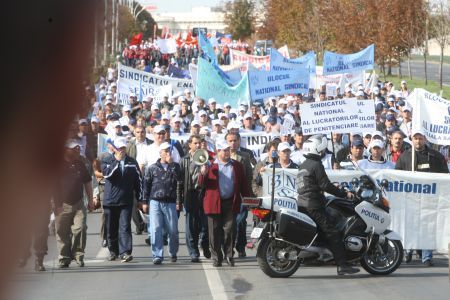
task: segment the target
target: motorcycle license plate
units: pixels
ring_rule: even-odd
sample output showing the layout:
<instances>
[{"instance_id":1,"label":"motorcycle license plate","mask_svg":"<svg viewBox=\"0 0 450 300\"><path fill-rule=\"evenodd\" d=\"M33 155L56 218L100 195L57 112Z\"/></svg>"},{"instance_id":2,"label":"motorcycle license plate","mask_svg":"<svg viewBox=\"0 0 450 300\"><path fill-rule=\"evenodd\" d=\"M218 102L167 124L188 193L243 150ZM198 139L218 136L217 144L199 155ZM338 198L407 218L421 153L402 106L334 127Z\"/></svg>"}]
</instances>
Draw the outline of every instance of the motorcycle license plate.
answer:
<instances>
[{"instance_id":1,"label":"motorcycle license plate","mask_svg":"<svg viewBox=\"0 0 450 300\"><path fill-rule=\"evenodd\" d=\"M258 239L260 236L263 230L263 228L259 228L257 227L253 229L250 236L251 238Z\"/></svg>"}]
</instances>

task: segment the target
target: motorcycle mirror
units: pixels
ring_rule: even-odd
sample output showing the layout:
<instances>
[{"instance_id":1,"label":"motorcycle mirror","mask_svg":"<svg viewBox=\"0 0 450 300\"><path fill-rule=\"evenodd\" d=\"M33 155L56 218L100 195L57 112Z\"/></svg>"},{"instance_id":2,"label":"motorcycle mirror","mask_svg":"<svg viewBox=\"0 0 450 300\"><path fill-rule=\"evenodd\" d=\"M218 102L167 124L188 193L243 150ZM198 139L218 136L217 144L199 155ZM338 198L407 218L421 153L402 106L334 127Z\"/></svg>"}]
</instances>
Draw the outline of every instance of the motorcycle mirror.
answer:
<instances>
[{"instance_id":1,"label":"motorcycle mirror","mask_svg":"<svg viewBox=\"0 0 450 300\"><path fill-rule=\"evenodd\" d=\"M355 177L352 179L352 184L354 188L358 187L359 185L359 179Z\"/></svg>"},{"instance_id":2,"label":"motorcycle mirror","mask_svg":"<svg viewBox=\"0 0 450 300\"><path fill-rule=\"evenodd\" d=\"M381 186L387 189L389 185L389 184L388 180L384 179L381 181Z\"/></svg>"},{"instance_id":3,"label":"motorcycle mirror","mask_svg":"<svg viewBox=\"0 0 450 300\"><path fill-rule=\"evenodd\" d=\"M348 188L349 186L347 182L342 182L341 185L342 188Z\"/></svg>"}]
</instances>

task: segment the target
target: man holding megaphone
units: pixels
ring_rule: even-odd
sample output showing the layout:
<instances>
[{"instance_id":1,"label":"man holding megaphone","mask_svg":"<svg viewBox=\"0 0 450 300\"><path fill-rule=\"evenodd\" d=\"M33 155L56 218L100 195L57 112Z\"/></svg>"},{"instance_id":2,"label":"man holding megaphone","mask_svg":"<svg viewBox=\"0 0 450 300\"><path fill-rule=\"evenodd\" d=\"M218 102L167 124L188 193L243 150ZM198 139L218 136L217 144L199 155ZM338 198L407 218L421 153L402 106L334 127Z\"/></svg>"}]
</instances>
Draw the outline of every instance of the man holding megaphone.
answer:
<instances>
[{"instance_id":1,"label":"man holding megaphone","mask_svg":"<svg viewBox=\"0 0 450 300\"><path fill-rule=\"evenodd\" d=\"M209 241L213 259L213 264L216 268L222 266L222 261L225 259L228 265L234 267L234 246L236 227L236 216L240 212L242 197L249 197L251 194L246 183L244 168L240 162L231 159L230 155L230 147L225 140L219 140L216 144L216 158L212 164L204 164L201 168L198 183L205 186L205 194L203 202L204 211L207 216L208 220ZM222 241L223 245L224 253L222 251Z\"/></svg>"}]
</instances>

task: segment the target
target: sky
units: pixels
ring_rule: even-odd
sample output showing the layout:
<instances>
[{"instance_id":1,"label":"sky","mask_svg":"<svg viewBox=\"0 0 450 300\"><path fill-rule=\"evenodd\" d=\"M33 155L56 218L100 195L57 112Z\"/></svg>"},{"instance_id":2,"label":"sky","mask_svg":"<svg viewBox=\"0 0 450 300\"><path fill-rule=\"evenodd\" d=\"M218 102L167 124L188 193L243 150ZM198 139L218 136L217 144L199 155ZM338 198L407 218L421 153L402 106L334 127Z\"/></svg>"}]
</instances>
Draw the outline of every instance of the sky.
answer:
<instances>
[{"instance_id":1,"label":"sky","mask_svg":"<svg viewBox=\"0 0 450 300\"><path fill-rule=\"evenodd\" d=\"M169 12L191 12L192 7L201 6L215 6L223 1L221 0L138 0L143 6L148 5L154 5L158 7L156 13Z\"/></svg>"}]
</instances>

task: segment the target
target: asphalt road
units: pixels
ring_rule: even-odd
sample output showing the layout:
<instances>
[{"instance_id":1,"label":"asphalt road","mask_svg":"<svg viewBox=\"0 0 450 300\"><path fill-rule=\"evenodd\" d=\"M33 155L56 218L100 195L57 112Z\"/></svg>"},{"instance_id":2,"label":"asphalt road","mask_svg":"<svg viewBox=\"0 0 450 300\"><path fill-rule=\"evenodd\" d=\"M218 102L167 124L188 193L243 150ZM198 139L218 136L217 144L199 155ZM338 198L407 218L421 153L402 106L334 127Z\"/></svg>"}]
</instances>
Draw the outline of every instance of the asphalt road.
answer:
<instances>
[{"instance_id":1,"label":"asphalt road","mask_svg":"<svg viewBox=\"0 0 450 300\"><path fill-rule=\"evenodd\" d=\"M255 250L247 250L247 257L243 259L236 259L236 267L213 268L211 260L204 259L199 263L190 263L184 240L184 218L180 217L180 243L179 260L175 263L165 261L162 265L153 265L150 255L150 248L144 243L145 235L134 235L134 259L131 263L111 262L106 261L108 254L105 248L101 248L99 236L99 213L88 214L88 238L86 252L86 265L83 269L72 263L69 269L60 270L56 267L57 259L55 237L49 237L49 254L45 260L47 271L39 273L32 271L33 265L31 260L23 270L18 270L11 285L10 299L24 300L29 299L61 299L65 300L78 299L198 299L320 299L333 298L333 300L347 299L449 299L450 293L448 259L442 255L435 255L435 267L425 268L417 260L408 265L404 264L393 274L383 277L372 276L362 270L359 274L337 277L335 266L303 266L289 279L273 279L266 276L258 267L255 256Z\"/></svg>"},{"instance_id":2,"label":"asphalt road","mask_svg":"<svg viewBox=\"0 0 450 300\"><path fill-rule=\"evenodd\" d=\"M411 69L412 77L416 79L420 79L425 80L424 63L423 61L411 61ZM428 80L433 80L431 81L439 82L439 62L433 62L427 61L427 68ZM450 85L450 64L445 64L444 62L443 67L443 85ZM402 69L402 74L405 80L408 80L409 77L408 66L407 62L403 62L401 65ZM394 75L398 75L398 67L396 67L391 69Z\"/></svg>"}]
</instances>

